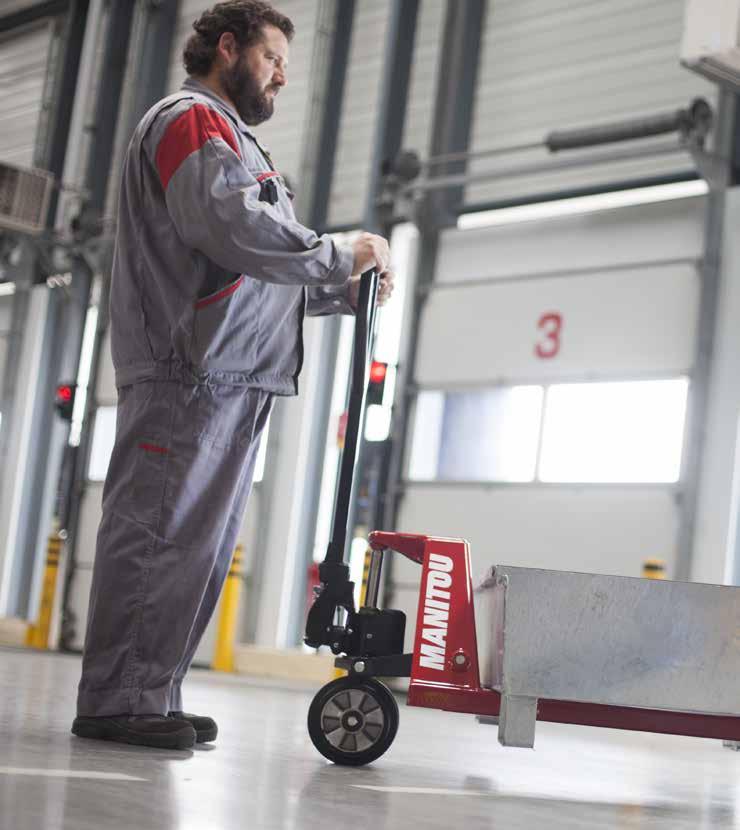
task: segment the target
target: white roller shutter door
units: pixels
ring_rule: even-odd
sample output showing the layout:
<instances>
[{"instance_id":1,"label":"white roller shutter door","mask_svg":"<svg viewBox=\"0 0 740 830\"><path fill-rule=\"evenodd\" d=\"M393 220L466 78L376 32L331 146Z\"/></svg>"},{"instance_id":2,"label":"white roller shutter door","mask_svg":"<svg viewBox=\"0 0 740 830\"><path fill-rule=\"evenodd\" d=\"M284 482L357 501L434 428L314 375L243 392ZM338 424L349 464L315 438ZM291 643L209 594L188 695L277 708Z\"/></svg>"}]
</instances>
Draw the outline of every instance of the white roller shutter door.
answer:
<instances>
[{"instance_id":1,"label":"white roller shutter door","mask_svg":"<svg viewBox=\"0 0 740 830\"><path fill-rule=\"evenodd\" d=\"M482 48L471 145L472 152L539 142L552 130L591 126L639 116L648 116L686 106L695 95L714 101L714 86L680 66L679 59L685 0L495 0L489 7ZM537 194L584 188L611 182L672 175L694 170L689 154L678 152L670 155L611 164L607 170L592 166L553 173L524 176L470 185L465 196L468 203L517 200ZM470 166L473 175L554 158L545 149L506 155L499 160L478 160ZM562 154L568 158L591 155L593 151L575 150ZM666 137L650 141L663 145Z\"/></svg>"},{"instance_id":2,"label":"white roller shutter door","mask_svg":"<svg viewBox=\"0 0 740 830\"><path fill-rule=\"evenodd\" d=\"M522 383L546 389L556 382L583 383L690 377L695 356L706 197L694 197L671 202L615 209L591 214L443 234L435 278L421 313L415 385L420 393L507 389ZM479 576L492 564L504 564L639 576L644 559L656 557L666 560L669 577L675 560L680 515L676 484L596 484L546 483L538 479L522 484L491 480L434 480L434 459L440 456L439 432L417 421L412 411L404 472L407 477L416 427L421 431L414 452L430 458L431 481L406 480L396 530L469 539L474 571ZM419 574L397 556L392 579L393 605L407 611L413 628ZM561 315L560 347L554 358L538 357L536 349L543 335L537 324L545 312ZM485 453L486 427L465 420L449 441ZM499 430L501 423L490 421L488 429Z\"/></svg>"},{"instance_id":3,"label":"white roller shutter door","mask_svg":"<svg viewBox=\"0 0 740 830\"><path fill-rule=\"evenodd\" d=\"M37 133L42 109L48 58L52 35L52 27L48 19L16 32L11 32L0 37L0 111L3 117L0 126L0 161L24 167L33 167Z\"/></svg>"}]
</instances>

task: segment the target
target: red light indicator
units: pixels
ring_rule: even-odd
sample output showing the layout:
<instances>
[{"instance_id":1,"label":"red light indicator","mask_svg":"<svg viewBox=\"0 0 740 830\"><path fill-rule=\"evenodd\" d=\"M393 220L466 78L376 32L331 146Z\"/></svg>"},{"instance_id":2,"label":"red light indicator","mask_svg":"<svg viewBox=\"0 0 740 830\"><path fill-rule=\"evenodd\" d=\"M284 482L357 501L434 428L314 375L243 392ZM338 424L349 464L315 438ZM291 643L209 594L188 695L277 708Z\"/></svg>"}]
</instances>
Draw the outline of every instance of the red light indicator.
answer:
<instances>
[{"instance_id":1,"label":"red light indicator","mask_svg":"<svg viewBox=\"0 0 740 830\"><path fill-rule=\"evenodd\" d=\"M385 381L387 370L387 363L373 361L370 370L370 383L381 383Z\"/></svg>"},{"instance_id":2,"label":"red light indicator","mask_svg":"<svg viewBox=\"0 0 740 830\"><path fill-rule=\"evenodd\" d=\"M57 411L62 418L67 421L71 421L75 398L76 388L76 384L72 383L62 383L55 386L54 404Z\"/></svg>"}]
</instances>

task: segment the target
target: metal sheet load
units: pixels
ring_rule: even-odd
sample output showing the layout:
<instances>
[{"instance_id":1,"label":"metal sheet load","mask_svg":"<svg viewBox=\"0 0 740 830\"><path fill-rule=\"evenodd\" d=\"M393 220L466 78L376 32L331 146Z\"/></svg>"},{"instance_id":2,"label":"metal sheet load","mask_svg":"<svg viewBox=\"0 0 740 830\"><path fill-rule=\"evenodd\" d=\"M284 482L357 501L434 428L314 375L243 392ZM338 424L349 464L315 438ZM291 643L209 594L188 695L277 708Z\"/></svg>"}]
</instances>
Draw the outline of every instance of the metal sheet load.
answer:
<instances>
[{"instance_id":1,"label":"metal sheet load","mask_svg":"<svg viewBox=\"0 0 740 830\"><path fill-rule=\"evenodd\" d=\"M738 680L740 676L740 588L735 587L501 566L493 567L480 586L477 604L483 653L483 686L498 691L502 696L498 738L506 745L533 747L538 698L715 715L740 715Z\"/></svg>"}]
</instances>

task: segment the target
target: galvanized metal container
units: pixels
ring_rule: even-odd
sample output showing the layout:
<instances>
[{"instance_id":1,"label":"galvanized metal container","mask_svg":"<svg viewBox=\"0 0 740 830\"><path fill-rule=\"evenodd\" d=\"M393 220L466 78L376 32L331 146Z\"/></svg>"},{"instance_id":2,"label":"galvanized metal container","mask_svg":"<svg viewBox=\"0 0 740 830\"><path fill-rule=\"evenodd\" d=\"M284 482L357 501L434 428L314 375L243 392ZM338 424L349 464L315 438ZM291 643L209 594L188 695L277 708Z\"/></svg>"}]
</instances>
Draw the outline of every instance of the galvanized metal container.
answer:
<instances>
[{"instance_id":1,"label":"galvanized metal container","mask_svg":"<svg viewBox=\"0 0 740 830\"><path fill-rule=\"evenodd\" d=\"M537 698L725 715L740 715L740 588L734 587L500 566L493 567L479 588L477 626L488 655L483 655L483 684L502 693L499 739L506 745L533 746Z\"/></svg>"}]
</instances>

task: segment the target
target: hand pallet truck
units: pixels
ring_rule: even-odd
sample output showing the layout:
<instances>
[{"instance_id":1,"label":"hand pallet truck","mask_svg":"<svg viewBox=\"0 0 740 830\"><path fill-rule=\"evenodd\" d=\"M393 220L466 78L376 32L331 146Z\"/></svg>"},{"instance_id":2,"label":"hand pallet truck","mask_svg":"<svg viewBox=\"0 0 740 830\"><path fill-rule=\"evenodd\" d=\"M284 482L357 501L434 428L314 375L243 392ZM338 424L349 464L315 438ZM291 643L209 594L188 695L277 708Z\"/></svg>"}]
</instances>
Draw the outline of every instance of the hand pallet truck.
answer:
<instances>
[{"instance_id":1,"label":"hand pallet truck","mask_svg":"<svg viewBox=\"0 0 740 830\"><path fill-rule=\"evenodd\" d=\"M378 759L391 745L398 729L399 713L394 696L377 677L409 677L408 705L475 714L482 723L498 724L500 742L507 746L533 747L536 720L740 741L740 696L736 692L740 670L740 588L501 566L493 567L476 591L488 604L482 637L486 682L481 682L469 545L465 540L375 531L369 535L371 559L364 605L356 610L348 566L344 561L348 514L364 413L378 280L374 271L362 276L356 323L348 421L331 540L319 573L321 582L306 621L305 643L312 647L328 646L337 657L335 664L349 673L319 689L308 711L308 733L319 752L334 763L358 767ZM401 611L377 608L383 559L386 552L396 551L422 567L414 650L404 654L405 616Z\"/></svg>"}]
</instances>

